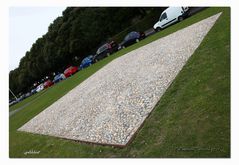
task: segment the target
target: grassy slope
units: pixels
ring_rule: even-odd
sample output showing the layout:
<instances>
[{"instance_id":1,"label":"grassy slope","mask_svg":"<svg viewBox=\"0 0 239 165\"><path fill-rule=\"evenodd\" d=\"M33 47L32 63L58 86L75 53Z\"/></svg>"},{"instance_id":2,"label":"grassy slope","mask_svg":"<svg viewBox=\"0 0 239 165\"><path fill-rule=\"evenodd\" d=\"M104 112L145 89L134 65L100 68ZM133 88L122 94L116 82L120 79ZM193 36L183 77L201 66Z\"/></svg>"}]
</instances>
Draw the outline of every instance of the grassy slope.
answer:
<instances>
[{"instance_id":1,"label":"grassy slope","mask_svg":"<svg viewBox=\"0 0 239 165\"><path fill-rule=\"evenodd\" d=\"M84 70L79 72L74 76L69 79L62 82L49 89L46 96L39 97L37 102L10 117L10 157L229 157L230 155L230 26L229 22L230 18L229 8L209 8L194 16L161 32L151 36L140 42L111 56ZM180 29L209 16L219 12L223 11L222 15L211 30L195 53L188 62L164 95L131 144L123 149L114 148L107 146L92 145L77 143L73 141L46 136L30 134L16 131L17 129L81 82L112 60L122 55L127 52ZM39 155L24 155L25 152L31 150L41 151Z\"/></svg>"},{"instance_id":2,"label":"grassy slope","mask_svg":"<svg viewBox=\"0 0 239 165\"><path fill-rule=\"evenodd\" d=\"M46 89L45 91L42 91L31 96L16 104L12 105L9 107L9 111L12 111L17 109L29 103L30 103L30 102L35 100L35 98L39 98L37 97L41 96L41 94L45 93Z\"/></svg>"}]
</instances>

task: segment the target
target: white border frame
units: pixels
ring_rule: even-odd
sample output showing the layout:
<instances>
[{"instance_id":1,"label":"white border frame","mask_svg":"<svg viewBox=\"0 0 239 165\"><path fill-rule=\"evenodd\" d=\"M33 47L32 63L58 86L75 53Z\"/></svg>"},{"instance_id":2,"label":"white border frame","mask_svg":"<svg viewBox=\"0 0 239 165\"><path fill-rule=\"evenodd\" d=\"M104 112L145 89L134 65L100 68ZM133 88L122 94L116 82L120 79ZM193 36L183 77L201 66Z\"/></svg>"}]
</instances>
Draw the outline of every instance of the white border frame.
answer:
<instances>
[{"instance_id":1,"label":"white border frame","mask_svg":"<svg viewBox=\"0 0 239 165\"><path fill-rule=\"evenodd\" d=\"M129 163L135 163L144 164L150 160L150 163L188 164L200 164L209 163L223 164L227 163L234 164L238 164L239 132L239 125L238 121L239 113L238 109L239 97L239 77L237 72L239 71L239 56L238 51L239 25L238 17L239 15L236 1L228 0L197 0L199 1L191 0L181 0L180 2L176 0L164 1L166 0L10 0L8 1L0 2L1 29L0 33L1 39L0 45L1 49L0 71L0 86L1 96L0 103L1 107L0 112L0 127L1 132L0 141L0 155L2 163L19 164L31 164L53 163L64 164L69 162L72 163L79 163L78 160L85 164L92 163L111 163L116 163L120 164ZM8 86L9 82L8 77L9 70L8 69L9 60L8 42L9 44L8 33L8 8L12 6L180 6L227 6L231 7L231 159L161 159L122 159L118 160L112 159L108 160L90 159L50 159L22 159L9 159L9 128L8 124L9 120L8 101Z\"/></svg>"}]
</instances>

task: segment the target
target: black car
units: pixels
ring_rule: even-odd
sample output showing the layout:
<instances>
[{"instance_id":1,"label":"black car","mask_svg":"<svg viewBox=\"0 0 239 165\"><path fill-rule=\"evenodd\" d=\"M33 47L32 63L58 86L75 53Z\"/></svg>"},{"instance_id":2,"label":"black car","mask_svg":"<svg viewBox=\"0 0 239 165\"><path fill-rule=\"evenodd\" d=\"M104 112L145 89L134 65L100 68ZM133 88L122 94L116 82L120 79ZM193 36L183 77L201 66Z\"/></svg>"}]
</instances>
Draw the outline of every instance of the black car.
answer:
<instances>
[{"instance_id":1,"label":"black car","mask_svg":"<svg viewBox=\"0 0 239 165\"><path fill-rule=\"evenodd\" d=\"M129 33L125 36L125 37L123 41L120 43L119 48L120 49L124 48L133 44L140 41L140 40L145 38L145 33L141 32L138 32L134 31Z\"/></svg>"},{"instance_id":2,"label":"black car","mask_svg":"<svg viewBox=\"0 0 239 165\"><path fill-rule=\"evenodd\" d=\"M96 62L108 56L110 56L110 55L118 50L118 44L116 42L112 41L109 43L107 43L98 48L98 49L95 56L94 57L94 62Z\"/></svg>"}]
</instances>

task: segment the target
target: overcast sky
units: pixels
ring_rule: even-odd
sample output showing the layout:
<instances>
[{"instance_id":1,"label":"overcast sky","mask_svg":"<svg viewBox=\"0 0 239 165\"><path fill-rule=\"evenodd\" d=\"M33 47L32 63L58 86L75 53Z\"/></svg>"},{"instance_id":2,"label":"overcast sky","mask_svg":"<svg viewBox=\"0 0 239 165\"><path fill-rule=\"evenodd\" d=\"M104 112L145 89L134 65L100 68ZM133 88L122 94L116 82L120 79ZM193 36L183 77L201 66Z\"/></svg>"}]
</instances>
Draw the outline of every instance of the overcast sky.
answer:
<instances>
[{"instance_id":1,"label":"overcast sky","mask_svg":"<svg viewBox=\"0 0 239 165\"><path fill-rule=\"evenodd\" d=\"M48 29L48 27L58 16L62 16L62 11L67 7L10 7L9 10L9 51L10 55L9 60L9 71L14 69L18 67L20 60L31 47L34 42L40 37L46 33Z\"/></svg>"}]
</instances>

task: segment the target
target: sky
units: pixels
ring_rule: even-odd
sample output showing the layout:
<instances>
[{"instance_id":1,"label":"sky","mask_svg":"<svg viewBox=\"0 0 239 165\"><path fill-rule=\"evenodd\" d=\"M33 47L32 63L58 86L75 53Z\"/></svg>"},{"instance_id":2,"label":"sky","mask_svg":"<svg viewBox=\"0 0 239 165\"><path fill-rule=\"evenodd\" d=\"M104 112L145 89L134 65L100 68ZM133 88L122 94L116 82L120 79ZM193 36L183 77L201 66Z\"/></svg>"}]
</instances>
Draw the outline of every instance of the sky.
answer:
<instances>
[{"instance_id":1,"label":"sky","mask_svg":"<svg viewBox=\"0 0 239 165\"><path fill-rule=\"evenodd\" d=\"M20 59L24 56L27 51L29 51L32 45L37 39L43 35L48 31L48 27L58 16L62 16L62 11L67 7L10 7L9 10L9 54L10 52L9 61L9 71L14 69L18 67L19 65Z\"/></svg>"}]
</instances>

